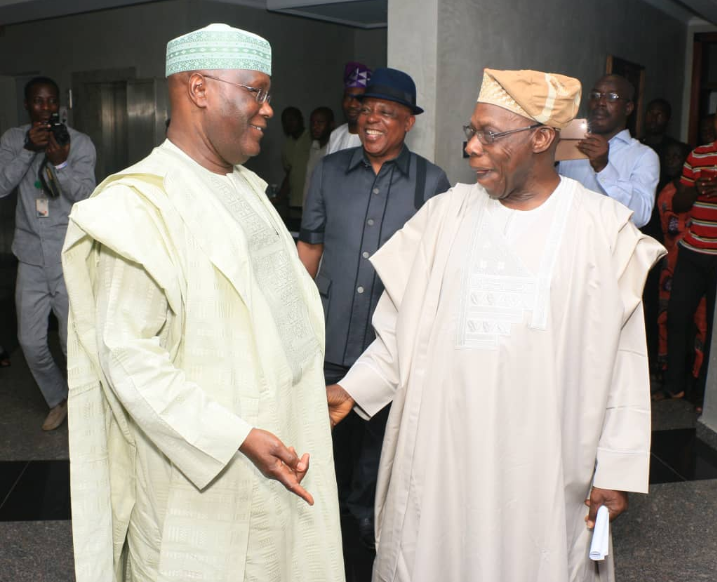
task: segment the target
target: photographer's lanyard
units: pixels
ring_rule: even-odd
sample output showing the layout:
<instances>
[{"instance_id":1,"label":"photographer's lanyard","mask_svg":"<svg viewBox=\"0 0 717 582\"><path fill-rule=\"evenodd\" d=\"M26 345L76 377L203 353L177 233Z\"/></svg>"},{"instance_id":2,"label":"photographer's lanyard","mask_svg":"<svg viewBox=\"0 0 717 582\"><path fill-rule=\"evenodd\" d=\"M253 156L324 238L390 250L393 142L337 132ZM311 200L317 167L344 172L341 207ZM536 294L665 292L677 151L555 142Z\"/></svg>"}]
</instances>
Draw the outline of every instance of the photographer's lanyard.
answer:
<instances>
[{"instance_id":1,"label":"photographer's lanyard","mask_svg":"<svg viewBox=\"0 0 717 582\"><path fill-rule=\"evenodd\" d=\"M40 179L35 181L34 185L36 189L36 195L38 196L35 201L36 209L36 216L40 218L44 218L49 216L49 201L43 189Z\"/></svg>"}]
</instances>

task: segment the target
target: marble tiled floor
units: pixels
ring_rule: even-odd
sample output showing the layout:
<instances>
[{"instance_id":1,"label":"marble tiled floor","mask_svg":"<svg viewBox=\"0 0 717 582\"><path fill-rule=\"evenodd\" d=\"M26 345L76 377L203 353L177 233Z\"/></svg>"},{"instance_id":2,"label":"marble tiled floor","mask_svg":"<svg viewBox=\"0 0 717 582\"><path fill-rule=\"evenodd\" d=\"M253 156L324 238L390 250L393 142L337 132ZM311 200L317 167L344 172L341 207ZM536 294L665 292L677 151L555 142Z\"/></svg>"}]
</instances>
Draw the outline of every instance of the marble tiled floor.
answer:
<instances>
[{"instance_id":1,"label":"marble tiled floor","mask_svg":"<svg viewBox=\"0 0 717 582\"><path fill-rule=\"evenodd\" d=\"M614 552L619 582L717 582L717 452L698 439L695 430L695 416L689 404L679 401L655 402L653 410L653 438L650 495L631 495L630 510L613 524ZM0 369L0 582L66 582L74 580L72 552L69 491L69 469L66 425L51 433L44 433L39 429L47 408L30 377L20 351L12 352L12 367ZM347 520L343 525L345 553L348 573L347 582L368 582L373 555L358 544L355 525Z\"/></svg>"}]
</instances>

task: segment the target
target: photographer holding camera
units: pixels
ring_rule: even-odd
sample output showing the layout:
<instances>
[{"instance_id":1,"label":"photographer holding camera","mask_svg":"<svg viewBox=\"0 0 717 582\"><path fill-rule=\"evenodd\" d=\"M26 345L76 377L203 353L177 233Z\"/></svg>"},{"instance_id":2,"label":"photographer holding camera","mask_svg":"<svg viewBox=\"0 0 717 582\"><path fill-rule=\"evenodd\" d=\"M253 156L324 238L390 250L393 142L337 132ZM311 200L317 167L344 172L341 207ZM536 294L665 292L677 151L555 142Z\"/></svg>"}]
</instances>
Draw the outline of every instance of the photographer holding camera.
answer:
<instances>
[{"instance_id":1,"label":"photographer holding camera","mask_svg":"<svg viewBox=\"0 0 717 582\"><path fill-rule=\"evenodd\" d=\"M25 85L25 107L32 123L7 130L0 139L0 197L6 197L17 188L18 194L12 250L19 262L15 297L18 323L18 339L29 367L50 409L42 429L53 430L62 424L67 414L67 383L48 346L48 318L51 309L57 317L62 350L66 354L68 299L62 273L61 254L71 208L74 203L89 197L96 185L94 171L96 151L89 137L62 124L59 119L59 87L51 78L35 77Z\"/></svg>"}]
</instances>

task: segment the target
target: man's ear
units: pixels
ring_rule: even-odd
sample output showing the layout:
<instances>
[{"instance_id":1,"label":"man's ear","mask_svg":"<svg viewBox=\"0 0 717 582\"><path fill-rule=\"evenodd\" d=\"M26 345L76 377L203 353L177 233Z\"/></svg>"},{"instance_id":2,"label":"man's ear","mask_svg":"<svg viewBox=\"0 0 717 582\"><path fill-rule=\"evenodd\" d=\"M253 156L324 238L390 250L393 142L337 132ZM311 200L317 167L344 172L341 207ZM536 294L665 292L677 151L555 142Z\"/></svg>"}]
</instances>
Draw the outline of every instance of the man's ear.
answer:
<instances>
[{"instance_id":1,"label":"man's ear","mask_svg":"<svg viewBox=\"0 0 717 582\"><path fill-rule=\"evenodd\" d=\"M405 129L405 133L407 133L411 130L414 125L415 121L416 120L415 115L409 115L406 120Z\"/></svg>"},{"instance_id":2,"label":"man's ear","mask_svg":"<svg viewBox=\"0 0 717 582\"><path fill-rule=\"evenodd\" d=\"M207 93L207 86L205 78L200 74L195 72L191 74L187 82L187 89L190 100L199 108L205 108L208 106Z\"/></svg>"},{"instance_id":3,"label":"man's ear","mask_svg":"<svg viewBox=\"0 0 717 582\"><path fill-rule=\"evenodd\" d=\"M535 153L542 153L548 150L551 146L558 138L557 130L547 126L543 126L536 129L533 136L533 146L532 151Z\"/></svg>"},{"instance_id":4,"label":"man's ear","mask_svg":"<svg viewBox=\"0 0 717 582\"><path fill-rule=\"evenodd\" d=\"M29 112L28 100L27 102L26 98L23 102L24 104L24 109Z\"/></svg>"},{"instance_id":5,"label":"man's ear","mask_svg":"<svg viewBox=\"0 0 717 582\"><path fill-rule=\"evenodd\" d=\"M634 111L635 105L633 101L628 101L625 107L626 118L627 117L629 117L632 113Z\"/></svg>"}]
</instances>

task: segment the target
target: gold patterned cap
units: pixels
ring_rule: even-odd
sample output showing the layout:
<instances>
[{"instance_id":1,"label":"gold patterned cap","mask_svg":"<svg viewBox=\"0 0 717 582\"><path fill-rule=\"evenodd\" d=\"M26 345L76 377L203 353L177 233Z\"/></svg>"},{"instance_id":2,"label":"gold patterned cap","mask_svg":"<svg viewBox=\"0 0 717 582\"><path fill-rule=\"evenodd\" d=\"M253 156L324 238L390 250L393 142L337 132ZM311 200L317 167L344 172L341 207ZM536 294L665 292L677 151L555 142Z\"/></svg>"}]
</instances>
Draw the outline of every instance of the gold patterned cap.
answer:
<instances>
[{"instance_id":1,"label":"gold patterned cap","mask_svg":"<svg viewBox=\"0 0 717 582\"><path fill-rule=\"evenodd\" d=\"M581 85L578 80L564 75L528 70L495 70L486 68L477 102L495 105L554 128L562 129L572 121L578 112L581 96Z\"/></svg>"}]
</instances>

